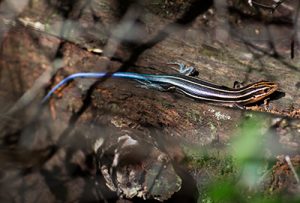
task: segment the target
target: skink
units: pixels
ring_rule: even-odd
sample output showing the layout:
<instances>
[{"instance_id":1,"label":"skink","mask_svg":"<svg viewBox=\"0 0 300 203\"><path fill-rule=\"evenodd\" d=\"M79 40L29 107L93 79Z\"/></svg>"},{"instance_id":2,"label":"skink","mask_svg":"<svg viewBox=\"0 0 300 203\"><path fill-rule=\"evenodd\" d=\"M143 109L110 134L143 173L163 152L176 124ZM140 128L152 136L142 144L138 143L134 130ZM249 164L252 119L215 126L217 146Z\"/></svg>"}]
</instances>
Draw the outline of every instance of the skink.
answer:
<instances>
[{"instance_id":1,"label":"skink","mask_svg":"<svg viewBox=\"0 0 300 203\"><path fill-rule=\"evenodd\" d=\"M176 90L188 96L198 100L202 100L210 102L217 103L227 106L234 106L243 107L248 104L255 103L262 100L270 95L278 89L278 85L276 83L265 81L256 82L239 88L231 88L223 86L216 85L193 77L180 74L168 75L142 74L130 72L116 72L111 74L103 72L91 72L89 73L76 73L71 75L67 77L50 90L47 95L43 98L42 103L46 102L51 96L55 91L63 85L74 79L79 78L102 78L106 77L119 78L123 78L137 80L143 83L146 87L153 88L164 91Z\"/></svg>"}]
</instances>

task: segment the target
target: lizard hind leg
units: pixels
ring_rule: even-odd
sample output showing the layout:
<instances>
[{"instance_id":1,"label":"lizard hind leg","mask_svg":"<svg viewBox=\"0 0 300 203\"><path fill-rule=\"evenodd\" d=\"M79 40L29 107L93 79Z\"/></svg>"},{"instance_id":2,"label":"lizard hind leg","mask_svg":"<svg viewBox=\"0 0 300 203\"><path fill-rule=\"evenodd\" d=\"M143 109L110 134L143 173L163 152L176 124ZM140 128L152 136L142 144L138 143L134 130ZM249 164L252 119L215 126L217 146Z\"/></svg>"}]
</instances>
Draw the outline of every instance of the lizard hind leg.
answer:
<instances>
[{"instance_id":1,"label":"lizard hind leg","mask_svg":"<svg viewBox=\"0 0 300 203\"><path fill-rule=\"evenodd\" d=\"M136 86L147 89L153 89L161 91L169 91L173 89L170 85L163 85L156 83L154 83L148 80L135 80L140 84Z\"/></svg>"},{"instance_id":2,"label":"lizard hind leg","mask_svg":"<svg viewBox=\"0 0 300 203\"><path fill-rule=\"evenodd\" d=\"M179 67L179 73L187 76L196 76L200 73L192 66L186 66L185 64L176 62L170 62L172 63L167 63L173 65L178 65Z\"/></svg>"}]
</instances>

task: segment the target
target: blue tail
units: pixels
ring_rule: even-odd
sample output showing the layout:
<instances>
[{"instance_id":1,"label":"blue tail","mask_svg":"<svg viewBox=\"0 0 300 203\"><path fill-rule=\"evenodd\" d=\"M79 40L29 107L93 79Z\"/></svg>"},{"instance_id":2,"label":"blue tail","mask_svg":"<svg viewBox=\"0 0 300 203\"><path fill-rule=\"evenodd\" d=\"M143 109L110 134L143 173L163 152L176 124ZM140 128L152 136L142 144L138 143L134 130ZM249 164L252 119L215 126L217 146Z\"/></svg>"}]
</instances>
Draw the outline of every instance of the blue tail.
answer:
<instances>
[{"instance_id":1,"label":"blue tail","mask_svg":"<svg viewBox=\"0 0 300 203\"><path fill-rule=\"evenodd\" d=\"M41 102L42 104L46 102L56 90L65 84L74 79L79 78L95 78L95 79L107 77L120 78L125 78L138 80L147 81L151 81L151 79L153 75L142 74L126 72L118 72L111 74L104 72L93 72L89 73L76 73L69 76L64 79L52 88L42 100Z\"/></svg>"}]
</instances>

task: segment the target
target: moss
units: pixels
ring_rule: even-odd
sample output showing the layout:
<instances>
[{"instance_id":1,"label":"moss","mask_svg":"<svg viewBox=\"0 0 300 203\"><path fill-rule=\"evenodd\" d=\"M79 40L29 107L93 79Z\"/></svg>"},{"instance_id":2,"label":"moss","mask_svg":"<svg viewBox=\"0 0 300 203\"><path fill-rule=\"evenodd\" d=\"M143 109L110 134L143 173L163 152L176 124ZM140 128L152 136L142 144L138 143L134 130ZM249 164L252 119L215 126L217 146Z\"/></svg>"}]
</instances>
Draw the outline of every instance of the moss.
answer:
<instances>
[{"instance_id":1,"label":"moss","mask_svg":"<svg viewBox=\"0 0 300 203\"><path fill-rule=\"evenodd\" d=\"M191 110L191 111L186 112L186 115L190 121L196 122L200 124L202 123L203 119L200 113L201 112L199 112L195 110Z\"/></svg>"},{"instance_id":2,"label":"moss","mask_svg":"<svg viewBox=\"0 0 300 203\"><path fill-rule=\"evenodd\" d=\"M160 98L156 99L160 102L163 107L167 109L170 108L174 108L175 106L175 105L171 103L167 100L163 99L158 99Z\"/></svg>"},{"instance_id":3,"label":"moss","mask_svg":"<svg viewBox=\"0 0 300 203\"><path fill-rule=\"evenodd\" d=\"M184 13L188 6L190 6L190 2L189 1L177 0L167 0L169 1L163 0L150 0L146 1L143 1L143 5L151 12L159 16L166 18L172 18L177 15L180 15Z\"/></svg>"},{"instance_id":4,"label":"moss","mask_svg":"<svg viewBox=\"0 0 300 203\"><path fill-rule=\"evenodd\" d=\"M232 157L227 151L223 149L209 148L202 148L202 149L190 147L183 147L184 151L186 155L185 161L188 166L195 169L200 169L198 170L205 168L208 172L209 170L210 176L216 177L220 175L222 176L226 175L232 175L236 174L237 170L237 167Z\"/></svg>"}]
</instances>

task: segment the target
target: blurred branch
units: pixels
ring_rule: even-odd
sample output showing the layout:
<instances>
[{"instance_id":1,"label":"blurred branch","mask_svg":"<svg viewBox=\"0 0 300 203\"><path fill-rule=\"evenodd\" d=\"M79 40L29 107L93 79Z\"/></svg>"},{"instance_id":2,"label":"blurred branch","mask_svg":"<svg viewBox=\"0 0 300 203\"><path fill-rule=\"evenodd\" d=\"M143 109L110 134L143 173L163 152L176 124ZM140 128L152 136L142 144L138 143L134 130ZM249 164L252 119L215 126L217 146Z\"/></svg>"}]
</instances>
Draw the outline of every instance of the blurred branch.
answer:
<instances>
[{"instance_id":1,"label":"blurred branch","mask_svg":"<svg viewBox=\"0 0 300 203\"><path fill-rule=\"evenodd\" d=\"M286 0L274 0L274 4L270 5L265 4L257 2L252 0L248 0L248 2L250 6L254 6L259 7L265 9L269 9L273 12Z\"/></svg>"}]
</instances>

